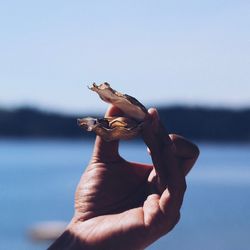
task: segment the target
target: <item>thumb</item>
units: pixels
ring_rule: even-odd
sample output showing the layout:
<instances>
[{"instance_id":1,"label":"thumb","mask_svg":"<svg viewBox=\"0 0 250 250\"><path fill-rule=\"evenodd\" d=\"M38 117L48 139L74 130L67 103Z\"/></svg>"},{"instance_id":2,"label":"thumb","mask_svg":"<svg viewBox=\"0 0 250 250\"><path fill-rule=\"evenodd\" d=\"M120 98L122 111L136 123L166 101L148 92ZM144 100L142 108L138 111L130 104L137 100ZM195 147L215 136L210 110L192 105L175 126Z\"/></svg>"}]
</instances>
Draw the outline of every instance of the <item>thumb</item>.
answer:
<instances>
[{"instance_id":1,"label":"thumb","mask_svg":"<svg viewBox=\"0 0 250 250\"><path fill-rule=\"evenodd\" d=\"M119 140L107 142L99 136L97 134L95 143L92 157L92 161L96 161L96 160L108 162L106 161L113 161L117 160L120 156L119 155L118 147L119 147ZM118 116L122 116L123 112L115 106L111 105L108 109L105 115L105 117Z\"/></svg>"}]
</instances>

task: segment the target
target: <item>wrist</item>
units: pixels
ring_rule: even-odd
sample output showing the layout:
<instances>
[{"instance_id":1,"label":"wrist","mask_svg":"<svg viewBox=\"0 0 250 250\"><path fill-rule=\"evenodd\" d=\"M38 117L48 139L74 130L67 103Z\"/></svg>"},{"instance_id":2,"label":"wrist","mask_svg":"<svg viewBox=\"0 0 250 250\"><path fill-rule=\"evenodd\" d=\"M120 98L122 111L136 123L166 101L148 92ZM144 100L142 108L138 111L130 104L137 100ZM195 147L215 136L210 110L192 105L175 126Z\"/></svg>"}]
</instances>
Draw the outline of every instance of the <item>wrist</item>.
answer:
<instances>
[{"instance_id":1,"label":"wrist","mask_svg":"<svg viewBox=\"0 0 250 250\"><path fill-rule=\"evenodd\" d=\"M56 239L48 249L49 250L76 250L81 249L79 246L79 238L78 240L74 233L73 226L75 223L74 216L73 218L66 228L64 232Z\"/></svg>"},{"instance_id":2,"label":"wrist","mask_svg":"<svg viewBox=\"0 0 250 250\"><path fill-rule=\"evenodd\" d=\"M71 231L67 229L48 249L49 250L73 250L80 249L76 247L77 242L76 238Z\"/></svg>"}]
</instances>

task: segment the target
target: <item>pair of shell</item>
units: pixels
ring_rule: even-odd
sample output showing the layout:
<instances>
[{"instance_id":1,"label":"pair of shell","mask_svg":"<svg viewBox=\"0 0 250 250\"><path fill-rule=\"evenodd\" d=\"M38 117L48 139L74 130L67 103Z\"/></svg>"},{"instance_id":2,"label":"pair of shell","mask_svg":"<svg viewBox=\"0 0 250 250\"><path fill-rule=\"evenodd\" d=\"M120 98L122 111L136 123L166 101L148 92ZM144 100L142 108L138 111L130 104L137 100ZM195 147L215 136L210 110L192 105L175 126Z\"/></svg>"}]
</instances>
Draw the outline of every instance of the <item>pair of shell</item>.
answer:
<instances>
[{"instance_id":1,"label":"pair of shell","mask_svg":"<svg viewBox=\"0 0 250 250\"><path fill-rule=\"evenodd\" d=\"M117 90L112 89L108 83L104 83L98 86L94 83L90 88L91 90L97 92L100 98L104 101L112 104L122 110L126 117L106 117L101 119L89 117L78 119L78 125L84 129L88 131L92 131L103 138L104 140L109 141L117 140L122 139L131 139L139 135L142 129L143 122L147 114L147 109L137 100L133 97L116 91Z\"/></svg>"}]
</instances>

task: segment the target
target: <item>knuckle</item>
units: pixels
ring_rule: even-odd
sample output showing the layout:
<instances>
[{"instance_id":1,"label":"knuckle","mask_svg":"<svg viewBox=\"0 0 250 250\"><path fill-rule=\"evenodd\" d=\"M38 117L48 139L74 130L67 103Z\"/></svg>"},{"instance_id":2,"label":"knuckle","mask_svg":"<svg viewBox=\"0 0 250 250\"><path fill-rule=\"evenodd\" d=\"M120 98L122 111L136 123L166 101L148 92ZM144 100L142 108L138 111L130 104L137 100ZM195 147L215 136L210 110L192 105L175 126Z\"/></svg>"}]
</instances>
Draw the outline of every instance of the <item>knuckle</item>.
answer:
<instances>
[{"instance_id":1,"label":"knuckle","mask_svg":"<svg viewBox=\"0 0 250 250\"><path fill-rule=\"evenodd\" d=\"M187 185L185 180L182 185L183 194L184 193L185 193L187 189Z\"/></svg>"},{"instance_id":2,"label":"knuckle","mask_svg":"<svg viewBox=\"0 0 250 250\"><path fill-rule=\"evenodd\" d=\"M174 193L179 196L183 196L187 189L187 185L185 180L182 181L173 185L172 188L172 193Z\"/></svg>"},{"instance_id":3,"label":"knuckle","mask_svg":"<svg viewBox=\"0 0 250 250\"><path fill-rule=\"evenodd\" d=\"M166 232L169 232L174 229L174 228L178 223L180 220L181 216L179 210L176 215L172 217L172 220L171 220L166 228Z\"/></svg>"},{"instance_id":4,"label":"knuckle","mask_svg":"<svg viewBox=\"0 0 250 250\"><path fill-rule=\"evenodd\" d=\"M196 158L198 158L199 154L200 154L200 150L198 146L194 144L193 145L193 151Z\"/></svg>"},{"instance_id":5,"label":"knuckle","mask_svg":"<svg viewBox=\"0 0 250 250\"><path fill-rule=\"evenodd\" d=\"M179 211L176 218L176 224L180 221L181 217L181 215L180 211Z\"/></svg>"}]
</instances>

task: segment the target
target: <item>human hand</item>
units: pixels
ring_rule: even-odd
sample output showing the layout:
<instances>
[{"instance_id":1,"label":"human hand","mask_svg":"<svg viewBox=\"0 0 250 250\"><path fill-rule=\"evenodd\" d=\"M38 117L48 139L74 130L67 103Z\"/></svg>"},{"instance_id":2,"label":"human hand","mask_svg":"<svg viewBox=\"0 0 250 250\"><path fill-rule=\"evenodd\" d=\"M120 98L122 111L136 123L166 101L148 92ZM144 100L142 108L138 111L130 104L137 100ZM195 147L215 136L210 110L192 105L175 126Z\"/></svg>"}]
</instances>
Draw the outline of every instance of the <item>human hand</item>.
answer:
<instances>
[{"instance_id":1,"label":"human hand","mask_svg":"<svg viewBox=\"0 0 250 250\"><path fill-rule=\"evenodd\" d=\"M190 170L198 157L199 151L196 146L183 138L176 135L168 135L161 124L156 109L150 109L148 118L143 129L143 138L149 149L153 161L153 165L130 162L127 161L120 156L118 150L118 141L106 142L97 136L91 161L82 176L76 191L75 200L75 214L66 231L49 249L86 249L102 250L143 249L163 235L170 231L176 224L180 217L180 211L186 186L185 180L185 176ZM121 111L112 106L107 112L105 116L117 116L121 115Z\"/></svg>"}]
</instances>

